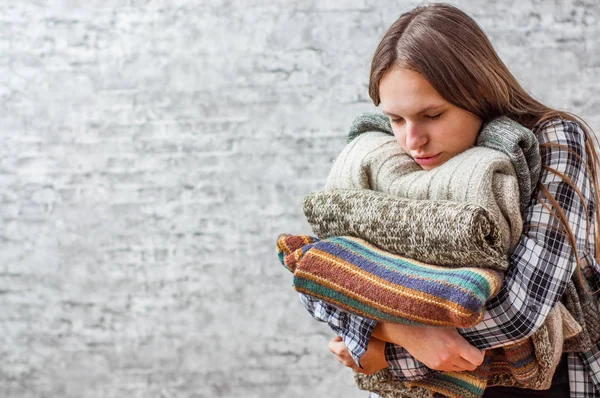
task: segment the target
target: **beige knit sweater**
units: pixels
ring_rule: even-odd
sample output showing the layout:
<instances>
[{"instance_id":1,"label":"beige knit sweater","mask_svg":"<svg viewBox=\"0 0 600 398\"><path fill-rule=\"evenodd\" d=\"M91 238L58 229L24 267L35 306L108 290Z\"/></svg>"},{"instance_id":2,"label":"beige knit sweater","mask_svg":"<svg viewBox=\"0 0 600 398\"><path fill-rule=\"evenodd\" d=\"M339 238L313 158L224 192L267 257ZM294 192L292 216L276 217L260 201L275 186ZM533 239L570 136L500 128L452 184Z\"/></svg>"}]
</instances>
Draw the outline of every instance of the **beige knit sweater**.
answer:
<instances>
[{"instance_id":1,"label":"beige knit sweater","mask_svg":"<svg viewBox=\"0 0 600 398\"><path fill-rule=\"evenodd\" d=\"M440 166L428 171L422 170L416 162L402 150L393 136L379 132L367 132L358 136L345 147L334 163L327 180L326 189L346 188L369 189L400 197L421 200L428 199L477 204L489 211L501 230L502 240L506 253L518 242L522 229L522 221L519 204L519 187L514 168L508 156L498 151L482 147L474 147L450 159Z\"/></svg>"}]
</instances>

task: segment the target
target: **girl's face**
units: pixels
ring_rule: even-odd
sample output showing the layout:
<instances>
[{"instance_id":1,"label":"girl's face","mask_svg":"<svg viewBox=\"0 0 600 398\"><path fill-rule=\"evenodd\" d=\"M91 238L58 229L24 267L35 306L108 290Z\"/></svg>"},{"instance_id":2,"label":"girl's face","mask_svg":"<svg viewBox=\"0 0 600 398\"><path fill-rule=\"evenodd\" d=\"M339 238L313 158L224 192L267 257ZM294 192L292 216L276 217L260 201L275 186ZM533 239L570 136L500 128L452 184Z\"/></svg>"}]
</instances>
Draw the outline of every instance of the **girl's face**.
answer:
<instances>
[{"instance_id":1,"label":"girl's face","mask_svg":"<svg viewBox=\"0 0 600 398\"><path fill-rule=\"evenodd\" d=\"M404 68L393 67L381 79L379 87L380 100L384 113L389 116L395 137L405 152L411 156L423 169L430 170L442 164L454 156L474 146L477 136L482 124L482 120L473 114L446 101L421 74Z\"/></svg>"}]
</instances>

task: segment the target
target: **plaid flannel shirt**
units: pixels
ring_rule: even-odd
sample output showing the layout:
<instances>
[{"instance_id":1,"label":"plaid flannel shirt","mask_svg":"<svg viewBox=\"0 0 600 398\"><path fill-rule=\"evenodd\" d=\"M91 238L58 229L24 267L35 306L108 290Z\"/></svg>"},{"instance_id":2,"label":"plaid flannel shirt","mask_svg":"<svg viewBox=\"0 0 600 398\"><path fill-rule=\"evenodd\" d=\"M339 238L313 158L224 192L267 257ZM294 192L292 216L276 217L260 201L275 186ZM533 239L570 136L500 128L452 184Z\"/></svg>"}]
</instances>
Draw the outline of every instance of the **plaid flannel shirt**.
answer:
<instances>
[{"instance_id":1,"label":"plaid flannel shirt","mask_svg":"<svg viewBox=\"0 0 600 398\"><path fill-rule=\"evenodd\" d=\"M520 241L512 253L510 259L511 265L506 273L501 292L486 304L486 310L482 321L473 327L458 330L470 343L480 349L486 349L504 346L528 337L533 334L562 296L576 267L573 251L566 237L557 230L558 224L551 214L549 204L535 193L523 214L524 226ZM540 181L557 200L569 222L576 241L581 267L594 289L600 288L600 268L594 258L594 216L595 206L591 181L586 170L585 136L579 125L570 121L557 119L537 129L540 144L560 144L570 149L550 145L542 148L542 171ZM365 351L376 321L344 312L315 298L300 293L301 300L313 317L328 324L343 340L357 365ZM589 352L568 354L569 381L572 398L600 398L600 341ZM401 347L388 343L385 352L390 371L398 380L412 380L425 378L435 372L414 358ZM583 196L585 204L581 202L577 191L549 168L571 179Z\"/></svg>"}]
</instances>

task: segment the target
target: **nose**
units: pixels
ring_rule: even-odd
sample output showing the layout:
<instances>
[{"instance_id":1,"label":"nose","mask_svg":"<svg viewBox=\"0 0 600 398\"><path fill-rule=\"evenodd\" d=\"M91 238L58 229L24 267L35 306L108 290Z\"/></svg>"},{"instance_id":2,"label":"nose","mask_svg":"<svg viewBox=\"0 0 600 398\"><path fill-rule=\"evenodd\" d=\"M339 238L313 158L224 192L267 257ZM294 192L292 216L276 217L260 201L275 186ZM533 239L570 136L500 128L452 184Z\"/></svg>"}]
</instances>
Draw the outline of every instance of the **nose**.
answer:
<instances>
[{"instance_id":1,"label":"nose","mask_svg":"<svg viewBox=\"0 0 600 398\"><path fill-rule=\"evenodd\" d=\"M406 121L405 126L405 145L408 150L417 150L427 143L428 139L425 131L414 122Z\"/></svg>"}]
</instances>

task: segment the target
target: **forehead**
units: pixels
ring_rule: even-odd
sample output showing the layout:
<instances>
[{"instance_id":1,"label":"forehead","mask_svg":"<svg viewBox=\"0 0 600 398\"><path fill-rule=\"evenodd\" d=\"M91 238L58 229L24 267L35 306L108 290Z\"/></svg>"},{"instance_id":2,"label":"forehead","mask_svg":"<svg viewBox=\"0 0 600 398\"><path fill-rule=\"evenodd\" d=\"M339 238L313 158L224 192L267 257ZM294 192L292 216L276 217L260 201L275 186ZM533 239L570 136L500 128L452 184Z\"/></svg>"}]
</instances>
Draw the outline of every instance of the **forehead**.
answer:
<instances>
[{"instance_id":1,"label":"forehead","mask_svg":"<svg viewBox=\"0 0 600 398\"><path fill-rule=\"evenodd\" d=\"M384 113L390 113L400 115L411 115L421 112L426 108L441 106L447 103L424 77L419 73L406 69L398 67L394 67L382 77L379 86L380 99Z\"/></svg>"}]
</instances>

